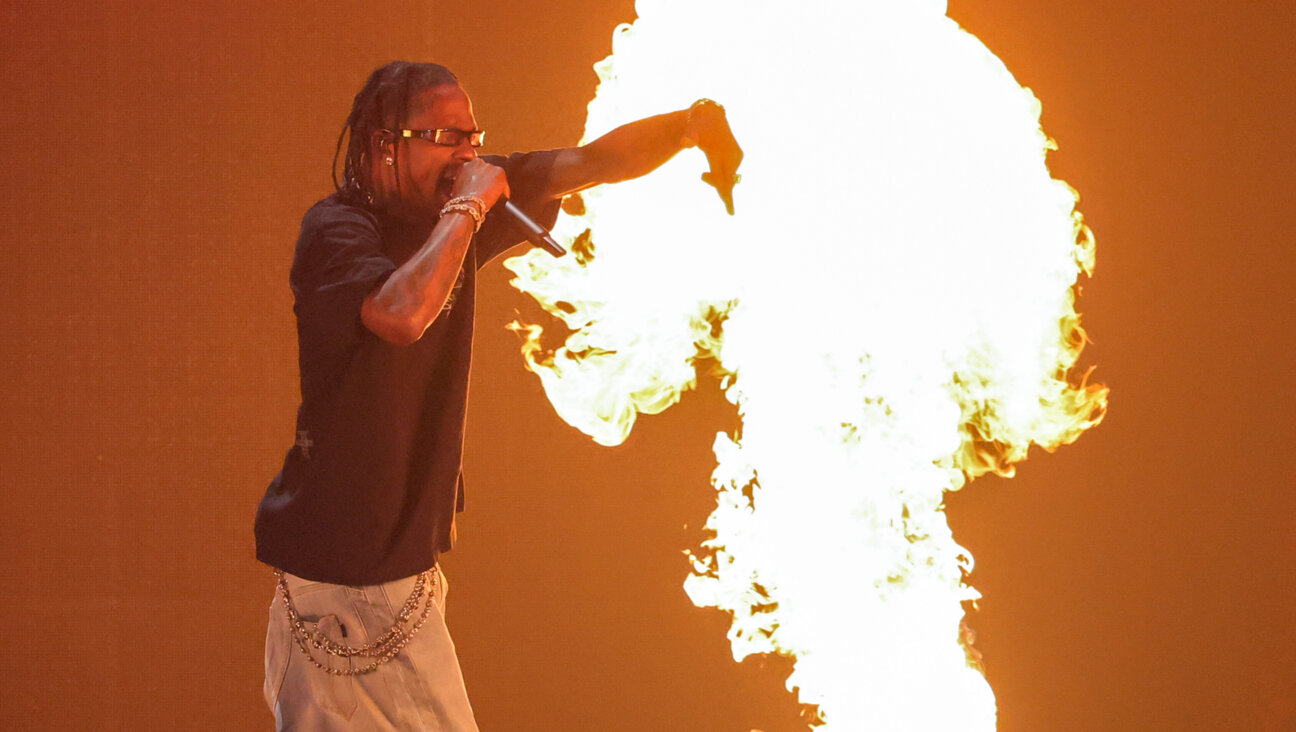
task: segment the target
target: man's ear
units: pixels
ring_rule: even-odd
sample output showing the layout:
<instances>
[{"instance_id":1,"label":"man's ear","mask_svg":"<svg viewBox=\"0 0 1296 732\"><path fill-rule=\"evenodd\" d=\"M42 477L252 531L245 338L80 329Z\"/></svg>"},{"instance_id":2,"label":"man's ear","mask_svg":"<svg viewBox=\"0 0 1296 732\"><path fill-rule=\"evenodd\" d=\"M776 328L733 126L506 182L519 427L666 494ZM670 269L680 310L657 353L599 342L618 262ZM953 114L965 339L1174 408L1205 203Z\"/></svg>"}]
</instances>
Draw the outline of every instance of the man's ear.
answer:
<instances>
[{"instance_id":1,"label":"man's ear","mask_svg":"<svg viewBox=\"0 0 1296 732\"><path fill-rule=\"evenodd\" d=\"M374 158L381 158L392 155L394 135L390 130L381 129L374 131L371 135L370 145Z\"/></svg>"}]
</instances>

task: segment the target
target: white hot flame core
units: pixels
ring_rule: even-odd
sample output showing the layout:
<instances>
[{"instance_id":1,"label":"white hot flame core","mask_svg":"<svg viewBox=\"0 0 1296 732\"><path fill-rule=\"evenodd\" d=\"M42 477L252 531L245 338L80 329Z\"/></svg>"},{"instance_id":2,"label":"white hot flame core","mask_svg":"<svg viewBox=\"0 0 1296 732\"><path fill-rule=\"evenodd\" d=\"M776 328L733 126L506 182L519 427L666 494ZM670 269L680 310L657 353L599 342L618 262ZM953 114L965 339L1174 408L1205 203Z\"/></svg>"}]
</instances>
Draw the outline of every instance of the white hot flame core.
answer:
<instances>
[{"instance_id":1,"label":"white hot flame core","mask_svg":"<svg viewBox=\"0 0 1296 732\"><path fill-rule=\"evenodd\" d=\"M964 581L971 556L954 541L941 507L944 493L989 470L1008 474L1032 443L1050 448L1071 441L1102 417L1107 391L1066 380L1084 342L1072 295L1077 277L1092 268L1093 247L1069 186L1049 176L1038 102L981 43L946 17L944 1L807 0L788 13L786 4L748 0L638 0L638 21L617 30L613 55L596 67L602 83L589 107L586 140L618 125L705 97L720 100L746 153L733 218L698 177L706 165L698 153L683 154L647 178L585 192L583 215L562 217L554 233L570 245L586 235L595 254L554 259L537 250L507 261L515 282L572 330L564 346L546 353L537 326L525 326L524 356L562 417L605 445L624 441L638 413L659 413L695 384L695 360L715 357L742 418L741 434L715 437L717 505L685 589L694 603L731 611L734 658L771 651L797 658L788 686L817 706L830 728L844 730L992 730L996 716L993 694L961 641L963 603L978 596Z\"/></svg>"}]
</instances>

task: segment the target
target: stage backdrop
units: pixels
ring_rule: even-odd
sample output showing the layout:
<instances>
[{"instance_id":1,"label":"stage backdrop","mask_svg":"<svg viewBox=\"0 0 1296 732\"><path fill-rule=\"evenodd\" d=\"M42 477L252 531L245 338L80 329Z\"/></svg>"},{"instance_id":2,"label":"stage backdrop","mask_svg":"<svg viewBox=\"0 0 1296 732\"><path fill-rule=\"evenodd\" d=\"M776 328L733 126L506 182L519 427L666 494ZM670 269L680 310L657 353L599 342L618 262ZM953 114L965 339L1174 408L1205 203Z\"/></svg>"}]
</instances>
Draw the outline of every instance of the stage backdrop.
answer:
<instances>
[{"instance_id":1,"label":"stage backdrop","mask_svg":"<svg viewBox=\"0 0 1296 732\"><path fill-rule=\"evenodd\" d=\"M352 96L373 67L395 58L438 60L459 71L495 152L575 144L614 25L634 19L630 0L466 3L237 2L6 2L0 9L0 148L5 176L3 210L0 550L3 726L16 729L218 730L271 728L260 696L262 644L272 576L253 560L252 513L293 437L296 350L286 277L300 214L329 190L329 158ZM950 13L980 37L1043 102L1045 127L1060 144L1053 172L1075 185L1098 240L1098 267L1081 298L1097 378L1113 389L1109 419L1070 448L1032 456L1014 480L983 479L950 501L955 534L978 558L973 582L986 596L973 618L1005 732L1217 729L1292 730L1296 724L1296 550L1292 469L1291 249L1293 13L1287 2L1184 3L957 0ZM710 504L710 435L736 421L710 381L666 414L644 420L624 447L600 449L555 418L503 324L529 309L496 263L484 273L467 448L468 510L447 569L453 583L448 617L483 730L735 731L800 729L782 660L730 661L723 614L691 607L680 586ZM813 128L815 110L769 109Z\"/></svg>"}]
</instances>

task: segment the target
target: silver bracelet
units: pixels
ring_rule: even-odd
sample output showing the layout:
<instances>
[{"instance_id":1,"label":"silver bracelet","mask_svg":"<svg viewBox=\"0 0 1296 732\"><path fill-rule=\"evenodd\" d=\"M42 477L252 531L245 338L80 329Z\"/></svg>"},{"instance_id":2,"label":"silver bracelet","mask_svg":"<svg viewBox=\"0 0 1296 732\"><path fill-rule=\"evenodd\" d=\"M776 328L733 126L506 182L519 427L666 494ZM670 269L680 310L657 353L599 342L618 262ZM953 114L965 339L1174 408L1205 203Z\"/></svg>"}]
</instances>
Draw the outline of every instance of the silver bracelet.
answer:
<instances>
[{"instance_id":1,"label":"silver bracelet","mask_svg":"<svg viewBox=\"0 0 1296 732\"><path fill-rule=\"evenodd\" d=\"M691 104L687 109L684 134L683 139L691 142L696 146L697 140L694 128L694 121L696 110L702 107L709 106L713 106L719 110L723 116L725 112L724 107L717 102L708 98L700 98Z\"/></svg>"},{"instance_id":2,"label":"silver bracelet","mask_svg":"<svg viewBox=\"0 0 1296 732\"><path fill-rule=\"evenodd\" d=\"M472 204L465 202L458 203L449 203L444 206L441 211L442 216L451 213L460 213L468 215L473 219L474 229L474 233L478 232L484 220L484 215L480 209Z\"/></svg>"},{"instance_id":3,"label":"silver bracelet","mask_svg":"<svg viewBox=\"0 0 1296 732\"><path fill-rule=\"evenodd\" d=\"M478 196L469 194L462 194L452 198L447 202L447 206L454 204L465 203L473 203L483 215L487 210L484 199Z\"/></svg>"}]
</instances>

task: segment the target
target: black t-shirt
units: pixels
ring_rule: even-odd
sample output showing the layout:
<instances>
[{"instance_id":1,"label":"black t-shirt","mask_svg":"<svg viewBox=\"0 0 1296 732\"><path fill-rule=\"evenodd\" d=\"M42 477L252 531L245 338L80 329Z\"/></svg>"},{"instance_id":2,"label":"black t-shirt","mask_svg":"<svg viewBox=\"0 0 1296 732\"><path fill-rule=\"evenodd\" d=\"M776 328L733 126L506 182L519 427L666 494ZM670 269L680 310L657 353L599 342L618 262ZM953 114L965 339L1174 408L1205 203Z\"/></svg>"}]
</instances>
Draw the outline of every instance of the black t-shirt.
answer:
<instances>
[{"instance_id":1,"label":"black t-shirt","mask_svg":"<svg viewBox=\"0 0 1296 732\"><path fill-rule=\"evenodd\" d=\"M336 193L315 204L304 216L290 275L298 332L302 401L297 414L295 442L258 508L255 525L258 560L307 579L349 585L377 584L416 574L434 565L438 553L451 549L453 515L463 507L461 460L473 328L476 270L523 239L510 223L492 212L471 244L448 304L419 341L404 347L383 341L362 325L361 302L427 240L435 221L411 224L361 206L346 204ZM553 225L560 201L538 198L551 171L554 150L485 159L505 169L513 201L543 225Z\"/></svg>"}]
</instances>

